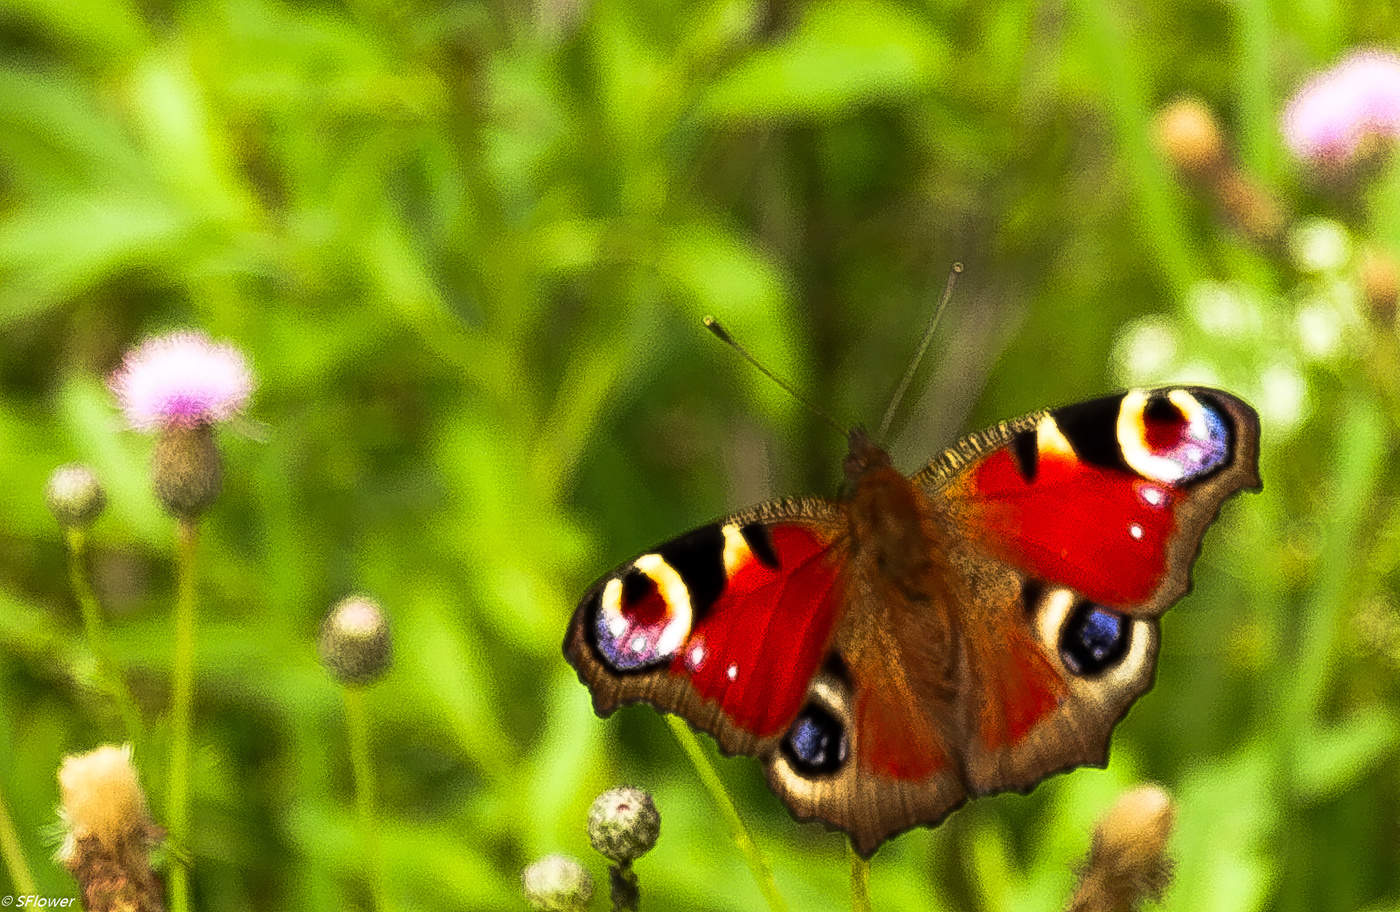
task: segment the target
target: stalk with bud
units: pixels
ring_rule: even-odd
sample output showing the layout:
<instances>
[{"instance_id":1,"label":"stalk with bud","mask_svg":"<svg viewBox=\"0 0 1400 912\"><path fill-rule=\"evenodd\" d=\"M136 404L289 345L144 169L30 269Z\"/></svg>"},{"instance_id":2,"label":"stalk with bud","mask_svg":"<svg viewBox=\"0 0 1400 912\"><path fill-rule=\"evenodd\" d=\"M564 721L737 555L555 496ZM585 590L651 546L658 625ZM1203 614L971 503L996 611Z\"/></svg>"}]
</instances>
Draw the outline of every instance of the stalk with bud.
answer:
<instances>
[{"instance_id":1,"label":"stalk with bud","mask_svg":"<svg viewBox=\"0 0 1400 912\"><path fill-rule=\"evenodd\" d=\"M362 688L379 679L389 668L393 656L388 621L378 602L364 595L352 595L337 603L328 614L322 627L319 643L320 658L333 678L342 685L345 701L357 811L362 832L363 848L375 908L381 911L389 907L375 816L374 782L368 714Z\"/></svg>"},{"instance_id":2,"label":"stalk with bud","mask_svg":"<svg viewBox=\"0 0 1400 912\"><path fill-rule=\"evenodd\" d=\"M196 618L195 614L198 520L214 502L222 486L223 467L213 427L242 413L252 389L252 376L243 354L234 346L215 342L201 332L184 331L151 338L130 352L108 382L131 428L158 433L152 467L153 488L159 501L177 521L177 593L171 706L172 730L167 798L170 836L175 844L184 849L188 836L189 802L189 770ZM170 899L173 912L185 912L189 907L188 871L183 864L172 866Z\"/></svg>"}]
</instances>

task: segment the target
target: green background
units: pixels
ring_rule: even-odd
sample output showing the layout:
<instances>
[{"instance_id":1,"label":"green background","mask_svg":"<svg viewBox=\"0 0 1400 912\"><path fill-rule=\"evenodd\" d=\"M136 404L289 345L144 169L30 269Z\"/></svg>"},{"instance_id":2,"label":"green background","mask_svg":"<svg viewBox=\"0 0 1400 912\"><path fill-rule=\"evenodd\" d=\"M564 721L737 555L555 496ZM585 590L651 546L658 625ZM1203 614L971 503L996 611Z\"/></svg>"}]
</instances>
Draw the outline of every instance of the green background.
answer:
<instances>
[{"instance_id":1,"label":"green background","mask_svg":"<svg viewBox=\"0 0 1400 912\"><path fill-rule=\"evenodd\" d=\"M1235 498L1207 537L1191 595L1166 616L1157 684L1116 731L1111 767L1055 777L1030 794L988 798L884 846L871 869L875 908L1054 909L1064 906L1096 818L1124 787L1158 780L1178 801L1177 873L1164 907L1192 911L1400 909L1400 503L1395 495L1400 376L1394 325L1369 317L1356 278L1363 246L1400 253L1400 176L1382 161L1353 181L1325 181L1289 157L1279 134L1280 109L1298 82L1356 45L1396 45L1400 21L1389 4L1364 2L962 3L553 0L448 4L4 0L0 18L0 789L45 895L74 895L74 882L53 863L60 758L122 735L97 681L42 486L59 462L91 463L111 493L90 562L115 645L149 721L160 721L168 695L174 530L148 490L149 437L124 429L102 379L143 335L188 325L241 346L259 384L246 420L221 432L228 479L202 539L192 846L198 909L365 909L342 702L314 651L320 617L347 591L373 592L393 619L397 664L369 693L390 897L396 909L523 909L518 871L539 854L566 850L606 877L582 830L592 796L622 781L654 791L664 834L639 867L646 909L753 910L762 900L729 836L660 716L641 706L600 721L558 648L577 595L606 569L655 542L770 495L835 491L844 442L703 332L700 315L716 313L739 339L843 422L876 424L953 260L967 266L893 448L909 471L960 434L1002 418L1146 381L1212 380L1253 402L1263 414L1263 493ZM1284 241L1253 241L1153 149L1153 111L1186 92L1217 110L1235 160L1288 214ZM750 759L718 766L794 909L841 908L848 874L840 837L790 819ZM138 765L160 818L165 729Z\"/></svg>"}]
</instances>

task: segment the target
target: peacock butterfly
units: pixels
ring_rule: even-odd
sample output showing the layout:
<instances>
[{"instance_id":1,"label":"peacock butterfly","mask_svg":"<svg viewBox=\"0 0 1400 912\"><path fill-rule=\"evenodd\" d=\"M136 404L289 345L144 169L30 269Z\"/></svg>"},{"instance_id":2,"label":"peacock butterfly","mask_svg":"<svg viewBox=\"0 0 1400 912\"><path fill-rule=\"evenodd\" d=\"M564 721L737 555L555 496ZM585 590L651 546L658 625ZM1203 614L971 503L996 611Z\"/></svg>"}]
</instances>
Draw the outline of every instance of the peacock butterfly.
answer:
<instances>
[{"instance_id":1,"label":"peacock butterfly","mask_svg":"<svg viewBox=\"0 0 1400 912\"><path fill-rule=\"evenodd\" d=\"M845 495L836 501L804 496L770 501L694 530L628 561L592 586L577 605L563 647L602 716L629 702L647 702L712 735L725 752L755 755L765 764L769 783L798 819L819 819L848 833L856 850L868 858L886 838L917 825L934 825L971 796L1029 788L1056 771L1106 763L1111 730L1153 681L1160 615L1188 591L1190 567L1224 500L1243 488L1258 489L1258 417L1250 406L1219 389L1174 387L1131 391L1010 420L962 440L908 478L860 428L849 433Z\"/></svg>"}]
</instances>

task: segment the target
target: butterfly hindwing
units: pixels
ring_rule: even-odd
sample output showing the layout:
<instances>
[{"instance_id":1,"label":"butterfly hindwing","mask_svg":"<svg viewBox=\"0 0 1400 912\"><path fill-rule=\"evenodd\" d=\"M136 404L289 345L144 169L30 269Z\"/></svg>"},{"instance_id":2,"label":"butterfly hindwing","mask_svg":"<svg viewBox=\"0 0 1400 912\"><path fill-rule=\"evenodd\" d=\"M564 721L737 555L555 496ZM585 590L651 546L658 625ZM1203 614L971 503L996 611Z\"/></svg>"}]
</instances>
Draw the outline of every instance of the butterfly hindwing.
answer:
<instances>
[{"instance_id":1,"label":"butterfly hindwing","mask_svg":"<svg viewBox=\"0 0 1400 912\"><path fill-rule=\"evenodd\" d=\"M848 833L856 850L868 857L887 836L915 825L937 821L963 802L967 796L950 721L956 705L952 656L957 654L959 632L943 610L947 603L903 588L856 544L848 564L842 614L829 653L810 696L811 709L835 721L845 747L838 761L820 769L797 761L791 736L769 770L769 781L800 819L817 818ZM892 473L911 492L902 476ZM877 485L864 487L862 497Z\"/></svg>"}]
</instances>

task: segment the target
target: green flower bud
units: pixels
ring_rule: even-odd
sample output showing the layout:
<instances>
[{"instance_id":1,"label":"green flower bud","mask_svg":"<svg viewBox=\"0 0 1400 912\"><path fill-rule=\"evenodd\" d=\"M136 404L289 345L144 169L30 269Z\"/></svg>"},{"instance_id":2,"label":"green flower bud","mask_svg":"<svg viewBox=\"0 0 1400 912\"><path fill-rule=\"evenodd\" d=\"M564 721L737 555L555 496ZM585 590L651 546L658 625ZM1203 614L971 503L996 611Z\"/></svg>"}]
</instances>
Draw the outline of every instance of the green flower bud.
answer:
<instances>
[{"instance_id":1,"label":"green flower bud","mask_svg":"<svg viewBox=\"0 0 1400 912\"><path fill-rule=\"evenodd\" d=\"M94 473L87 466L79 464L66 464L54 470L47 482L45 496L49 508L61 526L65 528L86 529L100 514L106 506L106 493Z\"/></svg>"},{"instance_id":2,"label":"green flower bud","mask_svg":"<svg viewBox=\"0 0 1400 912\"><path fill-rule=\"evenodd\" d=\"M598 852L615 862L626 864L646 854L656 843L660 830L660 816L649 793L639 788L625 786L612 789L599 795L592 805L588 817L588 833L591 843Z\"/></svg>"},{"instance_id":3,"label":"green flower bud","mask_svg":"<svg viewBox=\"0 0 1400 912\"><path fill-rule=\"evenodd\" d=\"M531 907L539 912L585 912L594 892L593 882L589 874L577 860L566 855L552 854L539 859L524 869L521 876L523 892Z\"/></svg>"},{"instance_id":4,"label":"green flower bud","mask_svg":"<svg viewBox=\"0 0 1400 912\"><path fill-rule=\"evenodd\" d=\"M368 684L381 676L391 663L391 638L387 620L379 604L371 598L353 594L335 605L325 619L320 636L319 647L322 661L337 680L348 685Z\"/></svg>"},{"instance_id":5,"label":"green flower bud","mask_svg":"<svg viewBox=\"0 0 1400 912\"><path fill-rule=\"evenodd\" d=\"M197 519L216 499L222 487L222 460L214 439L212 425L201 424L193 427L172 425L163 429L157 441L153 459L153 483L156 496L170 513L178 518L189 520Z\"/></svg>"}]
</instances>

